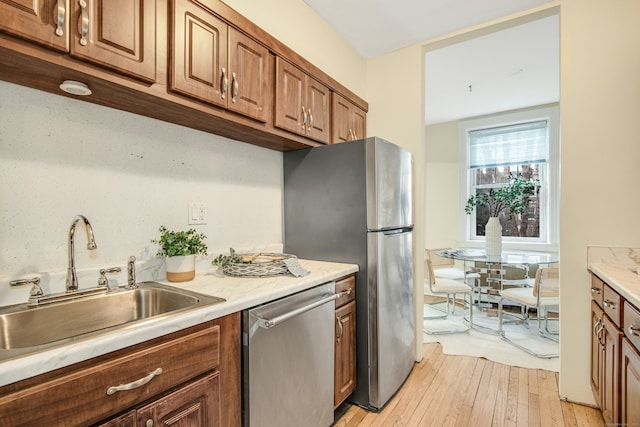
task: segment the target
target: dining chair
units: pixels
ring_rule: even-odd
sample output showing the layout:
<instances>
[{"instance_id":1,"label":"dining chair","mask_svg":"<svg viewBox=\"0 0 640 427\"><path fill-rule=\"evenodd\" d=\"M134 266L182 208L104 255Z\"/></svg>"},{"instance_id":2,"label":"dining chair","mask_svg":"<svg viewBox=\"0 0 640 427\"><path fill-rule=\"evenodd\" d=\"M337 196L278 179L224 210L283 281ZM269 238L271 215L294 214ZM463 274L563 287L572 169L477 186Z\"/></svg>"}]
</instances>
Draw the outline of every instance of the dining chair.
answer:
<instances>
[{"instance_id":1,"label":"dining chair","mask_svg":"<svg viewBox=\"0 0 640 427\"><path fill-rule=\"evenodd\" d=\"M423 320L445 319L455 314L457 305L456 300L456 294L461 294L468 297L463 298L463 315L461 321L462 324L467 323L466 327L459 329L445 329L433 330L426 328L422 328L425 333L433 335L459 333L466 332L470 330L473 324L473 313L472 288L463 282L456 280L444 278L436 278L433 267L430 259L425 259L425 266L426 278L425 283L425 295L429 296L444 297L445 300L425 303L425 305L442 312L442 314L433 316L429 315L424 315ZM465 320L465 308L468 308L468 321ZM444 309L438 306L445 304Z\"/></svg>"},{"instance_id":2,"label":"dining chair","mask_svg":"<svg viewBox=\"0 0 640 427\"><path fill-rule=\"evenodd\" d=\"M471 286L473 286L473 281L480 278L479 274L456 267L454 259L444 257L439 255L439 252L446 250L450 250L450 248L442 248L438 249L426 249L426 258L431 261L434 272L436 278L442 278L466 281Z\"/></svg>"},{"instance_id":3,"label":"dining chair","mask_svg":"<svg viewBox=\"0 0 640 427\"><path fill-rule=\"evenodd\" d=\"M538 329L540 336L559 343L559 333L549 329L549 312L559 313L559 267L547 267L537 269L533 287L520 287L505 289L500 292L500 298L498 302L498 333L502 339L538 358L559 358L559 353L539 353L531 348L517 342L509 338L504 330L505 314L504 305L515 304L521 306L521 322L526 328L530 327L529 323L532 319L529 315L529 309L535 309ZM550 320L558 321L559 316Z\"/></svg>"}]
</instances>

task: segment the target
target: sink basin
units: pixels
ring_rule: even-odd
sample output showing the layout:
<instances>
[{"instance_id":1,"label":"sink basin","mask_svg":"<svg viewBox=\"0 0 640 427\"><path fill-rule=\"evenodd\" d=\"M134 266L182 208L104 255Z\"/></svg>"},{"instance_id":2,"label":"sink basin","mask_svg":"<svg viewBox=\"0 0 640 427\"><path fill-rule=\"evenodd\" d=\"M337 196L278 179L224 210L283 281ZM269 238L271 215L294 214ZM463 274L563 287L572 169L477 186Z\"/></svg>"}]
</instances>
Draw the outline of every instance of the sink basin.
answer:
<instances>
[{"instance_id":1,"label":"sink basin","mask_svg":"<svg viewBox=\"0 0 640 427\"><path fill-rule=\"evenodd\" d=\"M0 350L15 350L47 345L55 345L62 341L133 324L137 324L159 316L166 315L225 301L224 299L200 294L152 282L145 282L140 284L138 289L130 290L119 288L108 293L91 296L30 308L23 304L7 307L0 310Z\"/></svg>"}]
</instances>

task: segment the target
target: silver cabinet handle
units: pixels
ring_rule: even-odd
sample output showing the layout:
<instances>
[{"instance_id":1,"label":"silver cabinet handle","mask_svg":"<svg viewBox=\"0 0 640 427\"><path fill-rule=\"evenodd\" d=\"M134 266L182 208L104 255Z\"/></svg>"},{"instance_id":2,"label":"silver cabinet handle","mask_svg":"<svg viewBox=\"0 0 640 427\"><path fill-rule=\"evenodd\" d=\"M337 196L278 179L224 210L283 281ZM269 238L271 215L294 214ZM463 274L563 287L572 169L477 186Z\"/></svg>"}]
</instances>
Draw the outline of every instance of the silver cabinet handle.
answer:
<instances>
[{"instance_id":1,"label":"silver cabinet handle","mask_svg":"<svg viewBox=\"0 0 640 427\"><path fill-rule=\"evenodd\" d=\"M107 395L112 395L120 391L125 391L134 389L142 386L148 383L155 377L163 372L163 368L158 368L152 372L148 375L140 379L127 384L122 384L117 386L113 386L109 387L106 391Z\"/></svg>"},{"instance_id":2,"label":"silver cabinet handle","mask_svg":"<svg viewBox=\"0 0 640 427\"><path fill-rule=\"evenodd\" d=\"M87 8L87 4L85 0L79 0L79 4L81 8L81 15L80 20L81 34L80 43L83 47L87 45L87 37L89 29L89 16Z\"/></svg>"},{"instance_id":3,"label":"silver cabinet handle","mask_svg":"<svg viewBox=\"0 0 640 427\"><path fill-rule=\"evenodd\" d=\"M228 79L226 70L223 66L221 69L222 78L222 82L221 99L225 99L227 91L228 91Z\"/></svg>"},{"instance_id":4,"label":"silver cabinet handle","mask_svg":"<svg viewBox=\"0 0 640 427\"><path fill-rule=\"evenodd\" d=\"M593 294L597 294L598 296L601 292L600 289L596 288L591 288L592 295Z\"/></svg>"},{"instance_id":5,"label":"silver cabinet handle","mask_svg":"<svg viewBox=\"0 0 640 427\"><path fill-rule=\"evenodd\" d=\"M628 327L628 331L630 335L635 336L640 336L640 328L634 327L634 325L631 325Z\"/></svg>"},{"instance_id":6,"label":"silver cabinet handle","mask_svg":"<svg viewBox=\"0 0 640 427\"><path fill-rule=\"evenodd\" d=\"M312 130L313 122L313 116L311 110L312 109L308 109L309 123L308 131L310 131Z\"/></svg>"},{"instance_id":7,"label":"silver cabinet handle","mask_svg":"<svg viewBox=\"0 0 640 427\"><path fill-rule=\"evenodd\" d=\"M304 129L306 125L307 119L307 115L306 110L304 106L302 106L302 122L301 127Z\"/></svg>"},{"instance_id":8,"label":"silver cabinet handle","mask_svg":"<svg viewBox=\"0 0 640 427\"><path fill-rule=\"evenodd\" d=\"M609 308L613 310L617 309L616 308L616 304L614 302L606 300L604 300L603 303L604 306Z\"/></svg>"},{"instance_id":9,"label":"silver cabinet handle","mask_svg":"<svg viewBox=\"0 0 640 427\"><path fill-rule=\"evenodd\" d=\"M232 102L235 103L238 94L239 86L236 74L234 71L232 74Z\"/></svg>"},{"instance_id":10,"label":"silver cabinet handle","mask_svg":"<svg viewBox=\"0 0 640 427\"><path fill-rule=\"evenodd\" d=\"M327 303L335 300L339 298L341 294L333 294L328 296L309 304L276 317L269 319L264 319L262 318L258 319L258 325L264 329L268 329L273 327L289 319L313 309Z\"/></svg>"},{"instance_id":11,"label":"silver cabinet handle","mask_svg":"<svg viewBox=\"0 0 640 427\"><path fill-rule=\"evenodd\" d=\"M336 317L336 322L338 329L338 333L337 331L336 338L337 342L340 342L341 338L343 334L343 326L342 322L340 318Z\"/></svg>"},{"instance_id":12,"label":"silver cabinet handle","mask_svg":"<svg viewBox=\"0 0 640 427\"><path fill-rule=\"evenodd\" d=\"M63 28L65 20L66 12L66 0L58 0L57 5L55 9L54 20L56 23L56 27L55 34L60 37L64 35L64 30Z\"/></svg>"}]
</instances>

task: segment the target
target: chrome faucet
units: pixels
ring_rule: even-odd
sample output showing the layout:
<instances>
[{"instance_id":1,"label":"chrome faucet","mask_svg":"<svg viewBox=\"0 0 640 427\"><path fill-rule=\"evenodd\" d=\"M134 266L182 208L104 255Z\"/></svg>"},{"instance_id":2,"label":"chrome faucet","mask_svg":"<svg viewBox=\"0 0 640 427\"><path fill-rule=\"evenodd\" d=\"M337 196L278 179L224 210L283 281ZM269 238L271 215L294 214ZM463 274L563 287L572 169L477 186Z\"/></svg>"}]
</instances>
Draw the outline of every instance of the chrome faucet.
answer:
<instances>
[{"instance_id":1,"label":"chrome faucet","mask_svg":"<svg viewBox=\"0 0 640 427\"><path fill-rule=\"evenodd\" d=\"M78 215L74 217L69 230L68 247L68 268L66 282L66 291L69 292L78 290L78 282L75 265L74 240L75 229L78 222L83 221L87 234L88 241L87 246L87 250L95 250L97 246L94 239L93 231L91 225L86 217L82 215Z\"/></svg>"}]
</instances>

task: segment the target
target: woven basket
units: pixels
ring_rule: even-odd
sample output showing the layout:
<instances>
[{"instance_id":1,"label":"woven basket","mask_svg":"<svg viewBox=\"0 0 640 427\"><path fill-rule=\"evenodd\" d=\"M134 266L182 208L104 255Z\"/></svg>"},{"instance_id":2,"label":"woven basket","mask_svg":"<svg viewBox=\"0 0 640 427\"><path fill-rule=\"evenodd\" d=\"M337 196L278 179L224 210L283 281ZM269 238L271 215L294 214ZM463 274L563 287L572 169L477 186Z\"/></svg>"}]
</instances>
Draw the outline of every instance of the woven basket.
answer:
<instances>
[{"instance_id":1,"label":"woven basket","mask_svg":"<svg viewBox=\"0 0 640 427\"><path fill-rule=\"evenodd\" d=\"M268 277L288 274L289 270L282 260L275 260L267 262L239 263L234 263L228 264L222 267L224 274L231 276L244 277ZM281 257L284 259L298 258L294 255L278 253L261 253L260 256ZM247 256L252 254L238 254L241 256Z\"/></svg>"}]
</instances>

